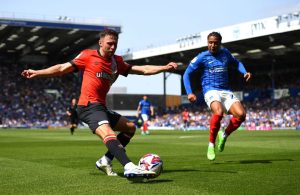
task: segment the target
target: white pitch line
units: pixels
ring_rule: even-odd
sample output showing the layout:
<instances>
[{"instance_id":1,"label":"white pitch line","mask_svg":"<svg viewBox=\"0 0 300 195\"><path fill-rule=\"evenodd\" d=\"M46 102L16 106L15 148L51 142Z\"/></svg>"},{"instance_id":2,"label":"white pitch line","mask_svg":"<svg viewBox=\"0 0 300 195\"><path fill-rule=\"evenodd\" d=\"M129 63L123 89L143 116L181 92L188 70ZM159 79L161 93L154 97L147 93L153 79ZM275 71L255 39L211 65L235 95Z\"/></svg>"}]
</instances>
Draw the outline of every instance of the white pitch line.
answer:
<instances>
[{"instance_id":1,"label":"white pitch line","mask_svg":"<svg viewBox=\"0 0 300 195\"><path fill-rule=\"evenodd\" d=\"M183 139L188 138L193 138L198 137L200 136L180 136L179 138Z\"/></svg>"}]
</instances>

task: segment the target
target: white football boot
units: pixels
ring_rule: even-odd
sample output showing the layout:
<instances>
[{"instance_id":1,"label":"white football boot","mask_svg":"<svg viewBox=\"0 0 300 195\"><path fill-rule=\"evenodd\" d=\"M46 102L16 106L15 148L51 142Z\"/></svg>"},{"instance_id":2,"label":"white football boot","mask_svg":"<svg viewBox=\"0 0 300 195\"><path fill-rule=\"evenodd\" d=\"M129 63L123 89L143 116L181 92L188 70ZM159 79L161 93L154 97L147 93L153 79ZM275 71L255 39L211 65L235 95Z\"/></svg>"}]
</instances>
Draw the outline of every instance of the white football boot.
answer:
<instances>
[{"instance_id":1,"label":"white football boot","mask_svg":"<svg viewBox=\"0 0 300 195\"><path fill-rule=\"evenodd\" d=\"M124 175L127 179L132 180L136 179L134 178L138 178L145 179L143 178L149 179L153 178L157 175L156 174L155 172L146 170L138 166L137 166L131 162L129 163L127 163L124 167Z\"/></svg>"},{"instance_id":2,"label":"white football boot","mask_svg":"<svg viewBox=\"0 0 300 195\"><path fill-rule=\"evenodd\" d=\"M112 163L110 161L106 160L108 159L104 156L97 161L96 162L96 168L97 168L106 174L108 175L106 176L118 176L117 173L114 172L112 167Z\"/></svg>"}]
</instances>

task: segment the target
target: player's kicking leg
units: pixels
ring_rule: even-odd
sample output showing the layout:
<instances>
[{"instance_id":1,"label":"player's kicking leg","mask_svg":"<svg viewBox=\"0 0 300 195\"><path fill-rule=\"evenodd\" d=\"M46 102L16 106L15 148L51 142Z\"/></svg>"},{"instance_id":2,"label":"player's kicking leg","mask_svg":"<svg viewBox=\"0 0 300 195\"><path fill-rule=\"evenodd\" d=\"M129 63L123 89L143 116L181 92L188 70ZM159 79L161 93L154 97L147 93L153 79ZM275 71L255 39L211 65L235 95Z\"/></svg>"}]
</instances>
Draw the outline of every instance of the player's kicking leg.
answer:
<instances>
[{"instance_id":1,"label":"player's kicking leg","mask_svg":"<svg viewBox=\"0 0 300 195\"><path fill-rule=\"evenodd\" d=\"M130 180L142 179L146 178L147 179L154 178L156 175L156 173L152 171L148 171L141 168L141 167L134 165L131 161L124 166L124 176ZM104 156L97 161L96 162L96 167L100 170L102 171L109 176L117 176L117 173L114 172L110 160L106 157Z\"/></svg>"},{"instance_id":2,"label":"player's kicking leg","mask_svg":"<svg viewBox=\"0 0 300 195\"><path fill-rule=\"evenodd\" d=\"M155 172L146 170L133 164L126 155L124 147L128 144L135 131L135 126L131 123L125 118L121 117L118 121L117 125L113 127L117 131L123 131L116 136L115 134L108 124L104 124L97 129L95 133L102 138L104 143L110 152L106 153L105 157L101 158L102 161L97 164L103 165L105 166L98 166L108 175L115 176L113 169L112 171L111 160L115 156L119 162L124 166L124 176L129 179L133 179L138 178L142 179L145 178L152 178L156 176ZM110 153L110 157L108 159L106 155Z\"/></svg>"},{"instance_id":3,"label":"player's kicking leg","mask_svg":"<svg viewBox=\"0 0 300 195\"><path fill-rule=\"evenodd\" d=\"M131 180L144 179L144 178L149 179L157 177L155 172L146 170L138 166L137 166L131 162L128 162L124 167L124 175L127 179Z\"/></svg>"}]
</instances>

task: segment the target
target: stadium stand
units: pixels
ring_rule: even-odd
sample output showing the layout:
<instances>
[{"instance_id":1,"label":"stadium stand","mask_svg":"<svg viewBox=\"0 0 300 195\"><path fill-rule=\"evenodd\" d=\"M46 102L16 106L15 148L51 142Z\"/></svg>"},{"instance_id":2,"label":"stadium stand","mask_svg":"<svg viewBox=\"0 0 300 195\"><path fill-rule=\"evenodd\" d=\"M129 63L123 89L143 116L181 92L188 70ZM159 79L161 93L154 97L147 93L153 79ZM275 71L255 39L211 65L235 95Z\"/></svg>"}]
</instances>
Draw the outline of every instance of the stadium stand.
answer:
<instances>
[{"instance_id":1,"label":"stadium stand","mask_svg":"<svg viewBox=\"0 0 300 195\"><path fill-rule=\"evenodd\" d=\"M0 18L0 35L1 39L0 46L0 79L1 83L0 94L0 123L1 127L19 127L42 128L57 127L66 126L67 120L65 112L72 97L78 97L80 82L80 75L76 74L61 78L51 78L41 79L34 81L21 78L20 74L22 70L30 67L39 69L43 67L47 67L54 64L68 61L75 57L82 50L88 48L94 48L99 39L99 32L104 29L109 28L121 33L121 26L86 22L82 23L64 17L56 18L39 19L8 17L5 16ZM12 15L17 16L17 14Z\"/></svg>"},{"instance_id":2,"label":"stadium stand","mask_svg":"<svg viewBox=\"0 0 300 195\"><path fill-rule=\"evenodd\" d=\"M82 49L87 48L94 47L99 37L99 31L108 28L112 29L118 32L121 32L121 26L104 25L91 23L81 23L56 19L55 18L46 20L40 19L31 19L0 17L0 35L1 39L0 48L0 55L1 59L5 59L7 61L16 61L24 63L29 63L52 64L70 59L79 53Z\"/></svg>"}]
</instances>

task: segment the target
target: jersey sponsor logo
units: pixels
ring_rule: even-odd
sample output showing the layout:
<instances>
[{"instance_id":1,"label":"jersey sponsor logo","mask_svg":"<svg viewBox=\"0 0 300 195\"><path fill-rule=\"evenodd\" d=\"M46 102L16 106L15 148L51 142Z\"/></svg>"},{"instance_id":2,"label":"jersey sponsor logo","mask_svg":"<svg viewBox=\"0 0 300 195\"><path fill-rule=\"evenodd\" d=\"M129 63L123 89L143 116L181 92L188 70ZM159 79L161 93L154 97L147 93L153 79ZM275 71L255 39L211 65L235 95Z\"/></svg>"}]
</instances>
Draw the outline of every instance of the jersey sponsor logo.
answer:
<instances>
[{"instance_id":1,"label":"jersey sponsor logo","mask_svg":"<svg viewBox=\"0 0 300 195\"><path fill-rule=\"evenodd\" d=\"M105 72L97 72L96 75L97 78L103 78L111 80L112 78L110 77L113 77L109 74Z\"/></svg>"},{"instance_id":2,"label":"jersey sponsor logo","mask_svg":"<svg viewBox=\"0 0 300 195\"><path fill-rule=\"evenodd\" d=\"M110 82L110 84L114 83L118 76L117 74L109 74L105 72L97 72L96 75L97 78L101 78L108 79Z\"/></svg>"},{"instance_id":3,"label":"jersey sponsor logo","mask_svg":"<svg viewBox=\"0 0 300 195\"><path fill-rule=\"evenodd\" d=\"M227 70L227 69L223 67L219 67L215 68L210 68L209 71L211 73L226 72Z\"/></svg>"}]
</instances>

